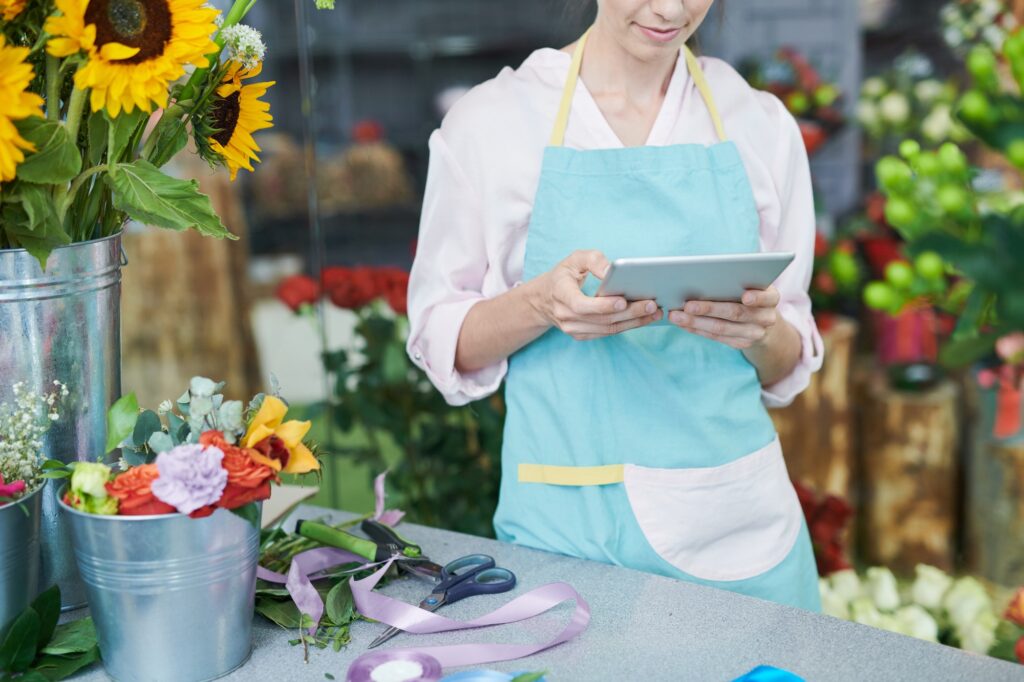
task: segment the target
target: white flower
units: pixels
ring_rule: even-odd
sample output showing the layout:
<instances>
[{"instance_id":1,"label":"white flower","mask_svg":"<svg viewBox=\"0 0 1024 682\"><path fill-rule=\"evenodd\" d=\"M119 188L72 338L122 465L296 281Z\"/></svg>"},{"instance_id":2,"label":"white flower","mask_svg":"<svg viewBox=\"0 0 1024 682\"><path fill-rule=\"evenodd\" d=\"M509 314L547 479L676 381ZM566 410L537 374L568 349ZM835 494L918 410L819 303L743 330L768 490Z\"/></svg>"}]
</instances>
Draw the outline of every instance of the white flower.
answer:
<instances>
[{"instance_id":1,"label":"white flower","mask_svg":"<svg viewBox=\"0 0 1024 682\"><path fill-rule=\"evenodd\" d=\"M173 409L173 405L170 400L164 399L166 400L162 401L158 407L158 414L163 415L170 413Z\"/></svg>"},{"instance_id":2,"label":"white flower","mask_svg":"<svg viewBox=\"0 0 1024 682\"><path fill-rule=\"evenodd\" d=\"M916 604L912 604L901 608L894 613L902 634L928 641L938 642L938 625L935 619L922 607Z\"/></svg>"},{"instance_id":3,"label":"white flower","mask_svg":"<svg viewBox=\"0 0 1024 682\"><path fill-rule=\"evenodd\" d=\"M831 588L827 579L823 578L819 578L819 588L823 612L827 615L846 620L850 618L848 603L845 599Z\"/></svg>"},{"instance_id":4,"label":"white flower","mask_svg":"<svg viewBox=\"0 0 1024 682\"><path fill-rule=\"evenodd\" d=\"M228 57L242 64L244 68L251 69L262 63L265 57L266 47L258 30L243 24L237 24L221 30L220 34L224 41L225 47L228 53Z\"/></svg>"},{"instance_id":5,"label":"white flower","mask_svg":"<svg viewBox=\"0 0 1024 682\"><path fill-rule=\"evenodd\" d=\"M953 579L943 571L935 567L923 564L918 564L915 569L916 577L911 589L912 600L918 605L931 610L936 610L941 607L943 598L949 588L953 584Z\"/></svg>"},{"instance_id":6,"label":"white flower","mask_svg":"<svg viewBox=\"0 0 1024 682\"><path fill-rule=\"evenodd\" d=\"M962 649L979 654L987 654L996 640L996 630L999 624L999 619L994 612L989 610L979 613L971 622L955 627Z\"/></svg>"},{"instance_id":7,"label":"white flower","mask_svg":"<svg viewBox=\"0 0 1024 682\"><path fill-rule=\"evenodd\" d=\"M886 92L888 87L884 79L876 76L867 79L862 83L861 92L863 96L871 98L878 98Z\"/></svg>"},{"instance_id":8,"label":"white flower","mask_svg":"<svg viewBox=\"0 0 1024 682\"><path fill-rule=\"evenodd\" d=\"M859 597L850 603L850 607L851 619L855 622L873 627L881 627L883 620L883 616L878 610L873 601L868 597Z\"/></svg>"},{"instance_id":9,"label":"white flower","mask_svg":"<svg viewBox=\"0 0 1024 682\"><path fill-rule=\"evenodd\" d=\"M945 90L944 85L939 81L935 79L927 79L917 83L914 88L914 96L923 103L928 104L941 96Z\"/></svg>"},{"instance_id":10,"label":"white flower","mask_svg":"<svg viewBox=\"0 0 1024 682\"><path fill-rule=\"evenodd\" d=\"M900 601L896 579L890 569L882 567L867 568L866 577L866 591L878 608L883 611L893 611L899 607Z\"/></svg>"},{"instance_id":11,"label":"white flower","mask_svg":"<svg viewBox=\"0 0 1024 682\"><path fill-rule=\"evenodd\" d=\"M896 125L902 125L908 121L910 114L910 105L908 99L903 93L897 92L891 92L883 97L880 101L879 108L882 119L891 124Z\"/></svg>"},{"instance_id":12,"label":"white flower","mask_svg":"<svg viewBox=\"0 0 1024 682\"><path fill-rule=\"evenodd\" d=\"M875 127L879 122L879 114L878 107L874 102L867 100L861 100L857 103L856 112L856 117L859 123L866 127L871 128Z\"/></svg>"},{"instance_id":13,"label":"white flower","mask_svg":"<svg viewBox=\"0 0 1024 682\"><path fill-rule=\"evenodd\" d=\"M831 573L830 582L832 590L847 602L851 602L862 595L862 588L860 580L856 573L852 568Z\"/></svg>"},{"instance_id":14,"label":"white flower","mask_svg":"<svg viewBox=\"0 0 1024 682\"><path fill-rule=\"evenodd\" d=\"M990 597L982 584L972 577L968 576L956 580L943 600L943 605L946 609L953 624L960 629L969 625L980 614L993 609Z\"/></svg>"},{"instance_id":15,"label":"white flower","mask_svg":"<svg viewBox=\"0 0 1024 682\"><path fill-rule=\"evenodd\" d=\"M945 104L938 104L924 120L922 123L922 132L927 139L936 143L948 139L952 131L954 122L951 115L951 109L949 105Z\"/></svg>"}]
</instances>

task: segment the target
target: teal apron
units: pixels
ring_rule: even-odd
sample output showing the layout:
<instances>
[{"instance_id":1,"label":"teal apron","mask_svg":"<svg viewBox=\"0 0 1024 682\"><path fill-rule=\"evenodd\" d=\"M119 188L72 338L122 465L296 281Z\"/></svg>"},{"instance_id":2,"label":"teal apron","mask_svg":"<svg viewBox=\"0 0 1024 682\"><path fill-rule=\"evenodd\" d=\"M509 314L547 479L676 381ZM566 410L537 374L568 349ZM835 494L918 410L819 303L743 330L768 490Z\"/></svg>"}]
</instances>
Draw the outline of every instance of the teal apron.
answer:
<instances>
[{"instance_id":1,"label":"teal apron","mask_svg":"<svg viewBox=\"0 0 1024 682\"><path fill-rule=\"evenodd\" d=\"M578 341L554 328L511 357L506 390L508 409L502 460L502 485L495 523L498 538L550 551L634 568L813 610L820 610L816 569L808 533L770 417L762 403L758 374L741 351L663 323L593 341ZM739 150L726 136L712 96L696 58L684 47L688 69L707 107L721 141L709 147L695 144L577 151L561 146L587 35L582 36L574 54L550 146L546 148L527 239L524 281L547 272L576 249L599 249L609 258L759 252L759 217ZM583 290L592 296L596 282L590 281Z\"/></svg>"}]
</instances>

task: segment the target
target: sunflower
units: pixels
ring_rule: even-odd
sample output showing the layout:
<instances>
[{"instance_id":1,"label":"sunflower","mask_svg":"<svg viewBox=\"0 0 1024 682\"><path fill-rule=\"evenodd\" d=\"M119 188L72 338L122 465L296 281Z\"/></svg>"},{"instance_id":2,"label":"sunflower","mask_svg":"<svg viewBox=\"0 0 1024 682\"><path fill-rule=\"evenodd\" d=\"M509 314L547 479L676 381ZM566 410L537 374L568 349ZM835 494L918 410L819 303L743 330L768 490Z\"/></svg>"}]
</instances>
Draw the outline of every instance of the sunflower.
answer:
<instances>
[{"instance_id":1,"label":"sunflower","mask_svg":"<svg viewBox=\"0 0 1024 682\"><path fill-rule=\"evenodd\" d=\"M122 109L130 113L136 107L149 113L153 106L166 107L169 85L184 74L186 64L207 67L206 55L219 49L210 37L216 30L215 19L220 12L204 5L205 0L55 0L61 14L47 19L45 29L52 37L46 47L52 56L63 57L86 51L88 60L75 74L75 86L82 90L92 87L91 106L94 112L106 107L111 116L117 116Z\"/></svg>"},{"instance_id":2,"label":"sunflower","mask_svg":"<svg viewBox=\"0 0 1024 682\"><path fill-rule=\"evenodd\" d=\"M22 12L26 5L27 0L0 0L0 19L6 21L10 21L17 17Z\"/></svg>"},{"instance_id":3,"label":"sunflower","mask_svg":"<svg viewBox=\"0 0 1024 682\"><path fill-rule=\"evenodd\" d=\"M0 183L14 179L17 165L24 160L24 151L35 151L34 146L20 135L13 121L32 116L42 116L43 98L26 90L34 77L33 67L25 61L30 52L29 48L7 46L5 37L0 33Z\"/></svg>"},{"instance_id":4,"label":"sunflower","mask_svg":"<svg viewBox=\"0 0 1024 682\"><path fill-rule=\"evenodd\" d=\"M230 170L232 181L241 167L253 172L252 161L259 162L256 152L261 151L251 135L255 131L272 127L269 104L259 99L274 82L254 83L243 85L242 80L256 77L261 71L261 64L249 69L234 60L227 62L227 69L215 93L214 99L206 118L205 124L212 132L207 141L214 152L219 155Z\"/></svg>"}]
</instances>

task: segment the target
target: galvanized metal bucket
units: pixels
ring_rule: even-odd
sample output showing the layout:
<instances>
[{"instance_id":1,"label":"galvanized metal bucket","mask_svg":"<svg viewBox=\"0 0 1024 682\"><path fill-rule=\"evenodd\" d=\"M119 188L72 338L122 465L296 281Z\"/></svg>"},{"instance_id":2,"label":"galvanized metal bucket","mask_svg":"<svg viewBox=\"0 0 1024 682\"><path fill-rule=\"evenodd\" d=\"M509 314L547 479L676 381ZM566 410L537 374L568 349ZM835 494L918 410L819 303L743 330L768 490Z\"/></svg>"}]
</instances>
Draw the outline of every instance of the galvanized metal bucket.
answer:
<instances>
[{"instance_id":1,"label":"galvanized metal bucket","mask_svg":"<svg viewBox=\"0 0 1024 682\"><path fill-rule=\"evenodd\" d=\"M39 592L39 533L42 502L46 486L41 486L34 491L15 502L0 507L0 641L2 641L9 625L31 602Z\"/></svg>"},{"instance_id":2,"label":"galvanized metal bucket","mask_svg":"<svg viewBox=\"0 0 1024 682\"><path fill-rule=\"evenodd\" d=\"M223 676L244 664L251 653L259 531L253 525L227 510L218 510L208 518L194 519L178 514L158 516L99 516L79 512L60 502L69 521L78 567L86 586L90 610L95 623L104 667L109 675L119 682L198 682Z\"/></svg>"},{"instance_id":3,"label":"galvanized metal bucket","mask_svg":"<svg viewBox=\"0 0 1024 682\"><path fill-rule=\"evenodd\" d=\"M31 391L52 389L52 381L61 380L71 391L61 406L61 419L52 426L44 443L44 455L67 462L94 458L105 451L105 411L120 395L120 291L122 256L120 234L107 238L56 248L50 255L45 273L36 259L23 249L0 250L0 378L0 402L12 399L12 385L22 380ZM85 589L77 574L66 529L55 497L58 486L47 486L42 500L40 585L59 584L65 609L85 605Z\"/></svg>"}]
</instances>

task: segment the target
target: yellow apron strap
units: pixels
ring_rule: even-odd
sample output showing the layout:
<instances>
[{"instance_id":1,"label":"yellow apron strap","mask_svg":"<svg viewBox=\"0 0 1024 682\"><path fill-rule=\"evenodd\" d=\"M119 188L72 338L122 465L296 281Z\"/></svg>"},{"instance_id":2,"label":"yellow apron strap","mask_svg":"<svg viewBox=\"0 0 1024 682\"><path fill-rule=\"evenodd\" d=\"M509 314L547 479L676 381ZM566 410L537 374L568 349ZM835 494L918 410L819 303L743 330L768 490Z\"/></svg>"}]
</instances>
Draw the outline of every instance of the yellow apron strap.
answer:
<instances>
[{"instance_id":1,"label":"yellow apron strap","mask_svg":"<svg viewBox=\"0 0 1024 682\"><path fill-rule=\"evenodd\" d=\"M563 145L565 133L583 57L584 48L591 29L588 29L579 39L574 50L570 67L563 90L560 106L555 121L549 144L557 147Z\"/></svg>"},{"instance_id":2,"label":"yellow apron strap","mask_svg":"<svg viewBox=\"0 0 1024 682\"><path fill-rule=\"evenodd\" d=\"M713 96L702 69L696 58L688 47L684 46L683 48L687 64L688 70L703 99L712 119L719 140L723 142L727 140L723 123Z\"/></svg>"},{"instance_id":3,"label":"yellow apron strap","mask_svg":"<svg viewBox=\"0 0 1024 682\"><path fill-rule=\"evenodd\" d=\"M530 464L519 464L518 471L518 479L520 483L540 483L552 485L571 486L596 486L620 483L624 482L624 468L623 464L585 467Z\"/></svg>"}]
</instances>

